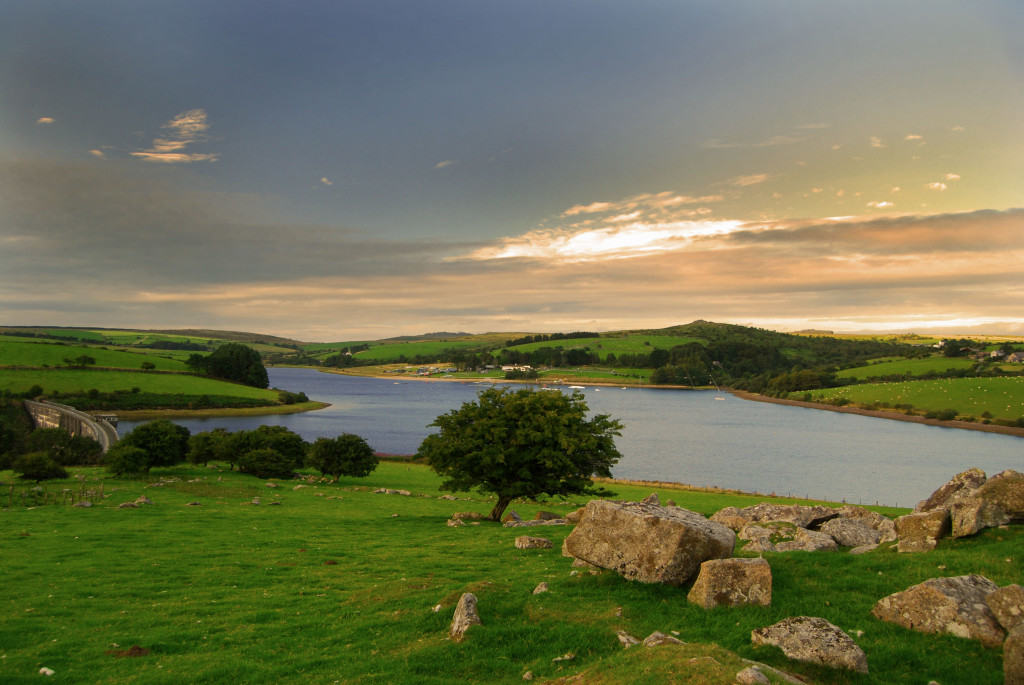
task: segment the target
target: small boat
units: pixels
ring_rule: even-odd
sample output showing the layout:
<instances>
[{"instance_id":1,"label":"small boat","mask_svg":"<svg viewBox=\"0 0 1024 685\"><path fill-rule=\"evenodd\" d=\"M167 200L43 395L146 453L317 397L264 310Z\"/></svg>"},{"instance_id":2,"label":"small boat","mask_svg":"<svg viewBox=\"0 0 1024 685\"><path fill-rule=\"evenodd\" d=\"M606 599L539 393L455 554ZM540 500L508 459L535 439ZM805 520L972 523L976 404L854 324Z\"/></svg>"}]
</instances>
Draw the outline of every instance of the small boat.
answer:
<instances>
[{"instance_id":1,"label":"small boat","mask_svg":"<svg viewBox=\"0 0 1024 685\"><path fill-rule=\"evenodd\" d=\"M715 395L714 400L719 401L724 401L726 398L722 396L716 396Z\"/></svg>"},{"instance_id":2,"label":"small boat","mask_svg":"<svg viewBox=\"0 0 1024 685\"><path fill-rule=\"evenodd\" d=\"M585 389L585 386L575 385L571 385L567 387L570 389Z\"/></svg>"}]
</instances>

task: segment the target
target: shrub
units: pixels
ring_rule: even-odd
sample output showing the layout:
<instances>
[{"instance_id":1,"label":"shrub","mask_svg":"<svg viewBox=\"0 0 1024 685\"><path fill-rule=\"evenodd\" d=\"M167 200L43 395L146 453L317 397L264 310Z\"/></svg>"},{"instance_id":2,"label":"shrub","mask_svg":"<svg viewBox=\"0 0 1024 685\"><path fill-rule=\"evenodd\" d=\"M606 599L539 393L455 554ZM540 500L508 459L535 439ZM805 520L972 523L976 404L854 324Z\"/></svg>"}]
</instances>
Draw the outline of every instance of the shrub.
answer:
<instances>
[{"instance_id":1,"label":"shrub","mask_svg":"<svg viewBox=\"0 0 1024 685\"><path fill-rule=\"evenodd\" d=\"M379 461L376 455L364 439L359 436L345 433L333 439L320 438L314 442L310 449L307 464L325 475L330 475L336 478L342 476L366 477L377 467Z\"/></svg>"},{"instance_id":2,"label":"shrub","mask_svg":"<svg viewBox=\"0 0 1024 685\"><path fill-rule=\"evenodd\" d=\"M185 461L188 450L188 441L190 434L187 428L177 425L166 419L162 419L139 425L124 437L119 443L140 448L149 455L149 467L172 466Z\"/></svg>"},{"instance_id":3,"label":"shrub","mask_svg":"<svg viewBox=\"0 0 1024 685\"><path fill-rule=\"evenodd\" d=\"M147 474L151 466L149 454L144 449L121 442L108 449L105 459L107 470L116 476L130 476Z\"/></svg>"},{"instance_id":4,"label":"shrub","mask_svg":"<svg viewBox=\"0 0 1024 685\"><path fill-rule=\"evenodd\" d=\"M241 472L250 474L260 478L291 478L298 465L292 458L272 448L259 448L245 453L239 460L239 468Z\"/></svg>"},{"instance_id":5,"label":"shrub","mask_svg":"<svg viewBox=\"0 0 1024 685\"><path fill-rule=\"evenodd\" d=\"M24 454L14 459L12 466L13 471L19 474L19 478L39 482L43 480L67 478L68 472L44 451L37 451Z\"/></svg>"}]
</instances>

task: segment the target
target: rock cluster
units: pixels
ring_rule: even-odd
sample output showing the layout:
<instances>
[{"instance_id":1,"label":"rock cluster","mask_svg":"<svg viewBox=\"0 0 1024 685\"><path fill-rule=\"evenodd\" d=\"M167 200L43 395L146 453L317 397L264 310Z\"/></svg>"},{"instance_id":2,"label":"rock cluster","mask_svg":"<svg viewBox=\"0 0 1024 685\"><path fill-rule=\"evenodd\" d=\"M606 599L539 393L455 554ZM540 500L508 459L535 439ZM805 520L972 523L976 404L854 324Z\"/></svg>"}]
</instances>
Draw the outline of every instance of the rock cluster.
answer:
<instances>
[{"instance_id":1,"label":"rock cluster","mask_svg":"<svg viewBox=\"0 0 1024 685\"><path fill-rule=\"evenodd\" d=\"M822 618L805 616L787 618L770 626L752 631L751 640L754 645L772 645L780 647L787 657L795 660L822 665L833 668L841 668L864 673L869 672L865 653L846 633L833 624Z\"/></svg>"}]
</instances>

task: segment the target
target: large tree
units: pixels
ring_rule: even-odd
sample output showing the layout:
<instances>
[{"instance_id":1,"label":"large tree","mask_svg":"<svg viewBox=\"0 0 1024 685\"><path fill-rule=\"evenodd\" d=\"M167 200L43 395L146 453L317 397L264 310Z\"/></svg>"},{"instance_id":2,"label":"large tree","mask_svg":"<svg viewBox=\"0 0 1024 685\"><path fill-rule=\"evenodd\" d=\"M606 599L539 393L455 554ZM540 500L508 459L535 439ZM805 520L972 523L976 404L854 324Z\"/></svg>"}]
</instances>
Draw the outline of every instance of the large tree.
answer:
<instances>
[{"instance_id":1,"label":"large tree","mask_svg":"<svg viewBox=\"0 0 1024 685\"><path fill-rule=\"evenodd\" d=\"M239 343L227 343L219 347L211 354L205 358L198 355L192 355L186 363L195 371L203 371L211 376L240 383L259 388L267 388L269 384L268 374L260 356L256 350Z\"/></svg>"},{"instance_id":2,"label":"large tree","mask_svg":"<svg viewBox=\"0 0 1024 685\"><path fill-rule=\"evenodd\" d=\"M612 467L621 456L613 441L622 429L621 423L602 413L587 419L588 408L581 393L566 395L556 390L514 390L494 388L481 392L476 401L464 403L461 408L439 416L431 425L441 430L422 441L417 456L426 459L434 471L443 477L442 490L465 491L474 488L497 495L498 500L488 517L499 522L505 509L516 498L543 495L606 494L593 486L592 475L610 477Z\"/></svg>"},{"instance_id":3,"label":"large tree","mask_svg":"<svg viewBox=\"0 0 1024 685\"><path fill-rule=\"evenodd\" d=\"M342 476L363 477L368 476L377 466L379 460L373 450L363 438L357 435L346 433L333 439L319 438L311 445L307 459L307 464L317 469L323 474L338 478Z\"/></svg>"}]
</instances>

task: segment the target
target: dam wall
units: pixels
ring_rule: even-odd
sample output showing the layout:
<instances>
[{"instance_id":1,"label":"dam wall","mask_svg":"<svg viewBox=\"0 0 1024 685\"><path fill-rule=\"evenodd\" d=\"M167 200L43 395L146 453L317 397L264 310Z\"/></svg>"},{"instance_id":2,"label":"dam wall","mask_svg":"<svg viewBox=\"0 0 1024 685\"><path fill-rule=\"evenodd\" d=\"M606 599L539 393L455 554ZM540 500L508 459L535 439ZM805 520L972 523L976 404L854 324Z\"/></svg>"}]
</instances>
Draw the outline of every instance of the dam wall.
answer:
<instances>
[{"instance_id":1,"label":"dam wall","mask_svg":"<svg viewBox=\"0 0 1024 685\"><path fill-rule=\"evenodd\" d=\"M106 421L97 419L86 413L72 407L51 402L41 402L29 400L25 400L24 405L38 428L60 428L73 435L90 437L98 441L105 453L119 439L116 429Z\"/></svg>"}]
</instances>

